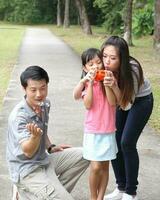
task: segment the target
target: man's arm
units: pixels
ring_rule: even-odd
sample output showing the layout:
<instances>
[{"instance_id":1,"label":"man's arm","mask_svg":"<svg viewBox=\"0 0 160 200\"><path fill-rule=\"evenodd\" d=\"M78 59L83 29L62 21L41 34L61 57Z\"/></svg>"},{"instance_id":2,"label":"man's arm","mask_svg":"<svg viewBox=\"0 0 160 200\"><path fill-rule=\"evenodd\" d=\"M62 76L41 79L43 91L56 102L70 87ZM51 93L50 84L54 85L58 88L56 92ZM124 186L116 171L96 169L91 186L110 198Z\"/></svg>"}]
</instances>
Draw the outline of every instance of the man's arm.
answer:
<instances>
[{"instance_id":1,"label":"man's arm","mask_svg":"<svg viewBox=\"0 0 160 200\"><path fill-rule=\"evenodd\" d=\"M34 156L34 155L37 151L39 147L41 139L42 131L37 125L33 123L28 123L30 124L27 124L26 128L27 128L31 135L29 139L22 142L21 145L22 150L26 157L30 158Z\"/></svg>"},{"instance_id":2,"label":"man's arm","mask_svg":"<svg viewBox=\"0 0 160 200\"><path fill-rule=\"evenodd\" d=\"M60 144L62 145L57 145L52 147L50 151L50 153L53 153L58 151L62 151L67 148L70 148L71 146L72 145ZM46 149L48 149L52 144L47 134L46 136Z\"/></svg>"}]
</instances>

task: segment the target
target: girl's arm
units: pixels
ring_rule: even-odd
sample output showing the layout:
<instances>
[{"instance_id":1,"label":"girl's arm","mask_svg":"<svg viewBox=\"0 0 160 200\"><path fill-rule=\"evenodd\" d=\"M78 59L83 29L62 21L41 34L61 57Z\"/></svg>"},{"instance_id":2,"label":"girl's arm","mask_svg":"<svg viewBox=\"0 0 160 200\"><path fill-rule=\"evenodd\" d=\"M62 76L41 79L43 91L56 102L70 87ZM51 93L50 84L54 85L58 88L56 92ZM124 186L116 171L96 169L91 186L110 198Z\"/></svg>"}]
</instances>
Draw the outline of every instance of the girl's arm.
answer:
<instances>
[{"instance_id":1,"label":"girl's arm","mask_svg":"<svg viewBox=\"0 0 160 200\"><path fill-rule=\"evenodd\" d=\"M89 81L93 82L91 81L93 81L96 74L96 69L91 69L86 75L85 77L81 79L74 89L73 92L73 96L75 100L77 100L81 98L82 92L85 87L85 83Z\"/></svg>"},{"instance_id":2,"label":"girl's arm","mask_svg":"<svg viewBox=\"0 0 160 200\"><path fill-rule=\"evenodd\" d=\"M77 100L81 98L82 92L85 86L85 82L88 80L84 77L85 78L81 79L74 89L73 92L73 96L75 100Z\"/></svg>"},{"instance_id":3,"label":"girl's arm","mask_svg":"<svg viewBox=\"0 0 160 200\"><path fill-rule=\"evenodd\" d=\"M89 81L88 84L88 86L86 90L86 93L83 98L84 104L86 109L90 109L92 105L93 97L93 82L95 81Z\"/></svg>"}]
</instances>

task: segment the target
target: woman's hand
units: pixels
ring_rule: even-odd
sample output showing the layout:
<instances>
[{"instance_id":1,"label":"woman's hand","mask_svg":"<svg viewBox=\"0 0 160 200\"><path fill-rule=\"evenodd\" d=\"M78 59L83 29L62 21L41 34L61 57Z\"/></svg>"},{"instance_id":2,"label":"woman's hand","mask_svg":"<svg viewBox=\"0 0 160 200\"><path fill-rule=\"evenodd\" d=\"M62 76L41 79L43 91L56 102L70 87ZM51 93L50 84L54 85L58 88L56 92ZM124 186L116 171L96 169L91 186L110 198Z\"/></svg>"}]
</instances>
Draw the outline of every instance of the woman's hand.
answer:
<instances>
[{"instance_id":1,"label":"woman's hand","mask_svg":"<svg viewBox=\"0 0 160 200\"><path fill-rule=\"evenodd\" d=\"M108 70L106 71L106 75L103 82L105 87L107 87L114 88L112 87L117 86L117 81L114 76L112 72Z\"/></svg>"}]
</instances>

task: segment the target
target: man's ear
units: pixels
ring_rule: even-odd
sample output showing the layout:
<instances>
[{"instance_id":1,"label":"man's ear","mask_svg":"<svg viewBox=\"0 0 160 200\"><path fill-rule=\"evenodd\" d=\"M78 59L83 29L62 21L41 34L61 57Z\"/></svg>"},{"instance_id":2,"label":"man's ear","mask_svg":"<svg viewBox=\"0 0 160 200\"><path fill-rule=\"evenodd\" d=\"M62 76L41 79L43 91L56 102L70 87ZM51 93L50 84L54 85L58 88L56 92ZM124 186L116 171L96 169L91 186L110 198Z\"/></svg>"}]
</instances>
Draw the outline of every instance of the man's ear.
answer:
<instances>
[{"instance_id":1,"label":"man's ear","mask_svg":"<svg viewBox=\"0 0 160 200\"><path fill-rule=\"evenodd\" d=\"M25 93L26 95L26 87L25 89L22 85L22 89Z\"/></svg>"}]
</instances>

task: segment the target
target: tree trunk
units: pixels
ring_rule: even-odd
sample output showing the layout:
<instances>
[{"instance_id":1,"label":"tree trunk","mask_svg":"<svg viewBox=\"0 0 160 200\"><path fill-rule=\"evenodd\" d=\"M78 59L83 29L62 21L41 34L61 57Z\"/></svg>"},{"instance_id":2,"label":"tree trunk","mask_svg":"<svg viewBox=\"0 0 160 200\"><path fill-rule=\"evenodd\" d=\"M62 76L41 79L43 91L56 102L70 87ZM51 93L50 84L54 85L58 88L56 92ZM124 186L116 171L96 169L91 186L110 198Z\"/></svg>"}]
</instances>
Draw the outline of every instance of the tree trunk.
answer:
<instances>
[{"instance_id":1,"label":"tree trunk","mask_svg":"<svg viewBox=\"0 0 160 200\"><path fill-rule=\"evenodd\" d=\"M90 35L92 34L91 26L90 25L87 13L83 0L75 0L75 3L79 13L80 21L82 29L85 34Z\"/></svg>"},{"instance_id":2,"label":"tree trunk","mask_svg":"<svg viewBox=\"0 0 160 200\"><path fill-rule=\"evenodd\" d=\"M132 39L132 6L133 0L128 0L126 4L126 6L124 12L124 17L123 15L124 19L124 36L123 36L124 38L127 42L129 46L133 46Z\"/></svg>"},{"instance_id":3,"label":"tree trunk","mask_svg":"<svg viewBox=\"0 0 160 200\"><path fill-rule=\"evenodd\" d=\"M57 0L57 25L58 27L62 26L62 22L61 13L61 0Z\"/></svg>"},{"instance_id":4,"label":"tree trunk","mask_svg":"<svg viewBox=\"0 0 160 200\"><path fill-rule=\"evenodd\" d=\"M159 52L160 54L160 0L156 0L155 3L155 9L154 7L155 11L154 24L154 40L153 42L154 48L158 54L156 55L160 55Z\"/></svg>"},{"instance_id":5,"label":"tree trunk","mask_svg":"<svg viewBox=\"0 0 160 200\"><path fill-rule=\"evenodd\" d=\"M69 15L69 8L70 0L65 0L65 7L64 20L64 25L63 23L64 28L68 28L70 24Z\"/></svg>"}]
</instances>

